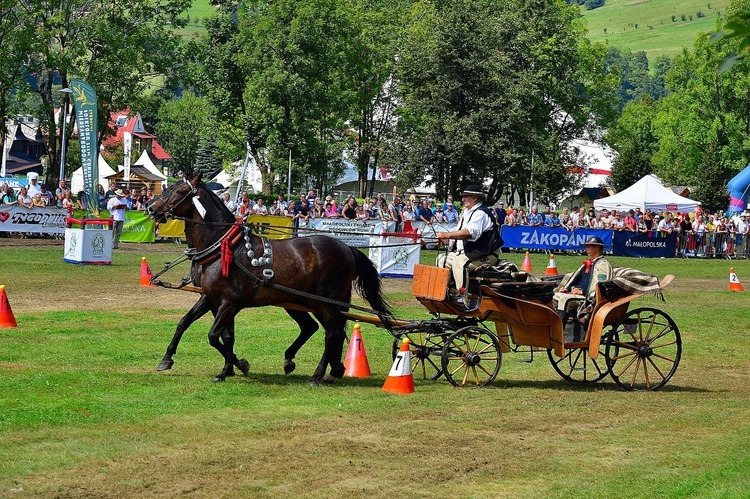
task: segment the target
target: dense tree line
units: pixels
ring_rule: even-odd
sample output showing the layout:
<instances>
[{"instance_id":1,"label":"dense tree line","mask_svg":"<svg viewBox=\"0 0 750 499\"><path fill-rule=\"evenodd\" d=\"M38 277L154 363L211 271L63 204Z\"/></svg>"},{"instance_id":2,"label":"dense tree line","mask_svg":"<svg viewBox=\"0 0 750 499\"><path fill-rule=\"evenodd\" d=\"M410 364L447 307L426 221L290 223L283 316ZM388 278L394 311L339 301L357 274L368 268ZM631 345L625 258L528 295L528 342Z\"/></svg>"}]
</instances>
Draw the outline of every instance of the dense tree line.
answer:
<instances>
[{"instance_id":1,"label":"dense tree line","mask_svg":"<svg viewBox=\"0 0 750 499\"><path fill-rule=\"evenodd\" d=\"M578 3L561 0L359 0L348 2L329 0L215 0L216 13L203 19L205 34L184 40L176 35L190 0L134 0L125 5L85 0L0 0L0 114L8 118L22 109L43 119L51 165L58 163L59 129L53 114L71 77L85 78L98 90L101 115L127 107L138 110L173 156L178 170L197 165L209 170L243 159L248 150L262 171L265 191L285 191L290 150L293 183L327 189L343 171L345 158L358 168L362 196L371 193L379 166L387 166L402 190L430 178L441 197L469 183L486 182L492 198L551 200L578 182L568 166L581 163L567 144L573 139L598 136L604 128L608 142L619 152L612 178L616 187L626 187L646 173L655 172L667 181L700 186L700 199L712 206L722 204L725 182L748 161L745 140L750 122L746 63L740 59L727 73L715 72L722 60L743 48L740 38L727 38L712 43L706 35L677 57L649 61L644 52L623 51L588 42ZM56 182L56 168L48 168L47 181ZM99 120L104 138L106 119Z\"/></svg>"}]
</instances>

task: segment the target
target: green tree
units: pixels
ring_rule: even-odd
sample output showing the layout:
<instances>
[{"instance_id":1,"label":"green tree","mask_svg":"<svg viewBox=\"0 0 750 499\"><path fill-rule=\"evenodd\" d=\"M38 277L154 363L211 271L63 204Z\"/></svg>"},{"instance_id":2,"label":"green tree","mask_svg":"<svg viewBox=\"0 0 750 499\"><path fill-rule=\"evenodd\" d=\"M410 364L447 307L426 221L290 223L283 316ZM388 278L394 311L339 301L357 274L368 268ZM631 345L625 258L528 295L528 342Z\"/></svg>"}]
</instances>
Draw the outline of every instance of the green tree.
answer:
<instances>
[{"instance_id":1,"label":"green tree","mask_svg":"<svg viewBox=\"0 0 750 499\"><path fill-rule=\"evenodd\" d=\"M26 73L24 69L25 55L28 49L28 42L32 35L32 30L28 23L22 21L23 10L21 0L0 0L0 143L3 143L7 132L6 125L6 120L15 114L19 100L17 93L22 84Z\"/></svg>"},{"instance_id":2,"label":"green tree","mask_svg":"<svg viewBox=\"0 0 750 499\"><path fill-rule=\"evenodd\" d=\"M106 127L109 111L136 104L155 77L164 74L172 67L174 50L180 41L173 29L184 24L181 14L190 4L190 0L167 0L156 2L149 0L132 0L125 4L118 2L93 2L89 0L25 0L21 3L23 12L20 20L34 32L28 43L25 68L33 83L30 88L38 98L48 154L49 164L59 164L59 137L56 130L61 129L61 123L55 121L55 108L60 102L59 88L68 86L71 78L77 77L85 80L95 88L99 102L100 139L109 133ZM56 167L47 170L47 184L56 185L58 173ZM68 129L72 134L74 117L71 113Z\"/></svg>"},{"instance_id":3,"label":"green tree","mask_svg":"<svg viewBox=\"0 0 750 499\"><path fill-rule=\"evenodd\" d=\"M156 133L165 149L169 151L173 159L173 171L186 171L195 164L196 155L201 146L215 131L211 106L205 98L196 97L193 93L187 92L182 97L173 99L160 108L158 117L159 121L156 127Z\"/></svg>"},{"instance_id":4,"label":"green tree","mask_svg":"<svg viewBox=\"0 0 750 499\"><path fill-rule=\"evenodd\" d=\"M629 101L615 124L607 131L606 142L619 153L614 161L612 169L611 181L614 188L620 191L630 186L646 175L653 173L654 169L652 157L657 145L657 140L653 132L653 123L657 110L655 101L649 97Z\"/></svg>"}]
</instances>

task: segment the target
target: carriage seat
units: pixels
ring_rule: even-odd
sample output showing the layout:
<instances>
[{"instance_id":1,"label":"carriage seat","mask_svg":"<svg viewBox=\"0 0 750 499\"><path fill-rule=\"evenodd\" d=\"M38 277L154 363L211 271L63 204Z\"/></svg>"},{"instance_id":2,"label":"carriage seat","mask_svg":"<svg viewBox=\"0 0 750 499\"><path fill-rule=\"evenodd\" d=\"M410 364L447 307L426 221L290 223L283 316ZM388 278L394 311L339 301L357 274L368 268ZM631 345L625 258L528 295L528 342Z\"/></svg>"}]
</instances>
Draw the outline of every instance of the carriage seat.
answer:
<instances>
[{"instance_id":1,"label":"carriage seat","mask_svg":"<svg viewBox=\"0 0 750 499\"><path fill-rule=\"evenodd\" d=\"M551 304L554 294L554 289L557 283L551 282L538 281L536 282L528 282L520 283L514 282L494 283L490 285L490 288L497 293L507 297L535 301L547 304Z\"/></svg>"}]
</instances>

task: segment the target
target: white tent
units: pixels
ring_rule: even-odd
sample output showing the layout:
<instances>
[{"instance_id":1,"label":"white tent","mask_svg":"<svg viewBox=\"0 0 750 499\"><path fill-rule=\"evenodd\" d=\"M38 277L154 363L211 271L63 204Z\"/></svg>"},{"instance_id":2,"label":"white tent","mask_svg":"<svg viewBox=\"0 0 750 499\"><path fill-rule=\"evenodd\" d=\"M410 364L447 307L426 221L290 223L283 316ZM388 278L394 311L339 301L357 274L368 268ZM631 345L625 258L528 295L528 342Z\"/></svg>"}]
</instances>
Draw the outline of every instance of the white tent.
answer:
<instances>
[{"instance_id":1,"label":"white tent","mask_svg":"<svg viewBox=\"0 0 750 499\"><path fill-rule=\"evenodd\" d=\"M639 208L643 211L648 209L652 211L693 211L700 203L691 199L680 196L662 184L656 175L647 175L628 188L614 195L594 201L594 206L597 210L604 209L622 211Z\"/></svg>"},{"instance_id":2,"label":"white tent","mask_svg":"<svg viewBox=\"0 0 750 499\"><path fill-rule=\"evenodd\" d=\"M167 176L166 176L161 172L158 169L151 160L146 150L144 150L140 157L134 164L142 166L151 173L157 176L161 179L165 181L167 180ZM124 165L121 169L120 170L124 169Z\"/></svg>"},{"instance_id":3,"label":"white tent","mask_svg":"<svg viewBox=\"0 0 750 499\"><path fill-rule=\"evenodd\" d=\"M106 177L116 174L116 173L108 164L104 159L101 154L99 154L98 161L98 183L102 185L106 190L108 186L108 181ZM84 188L83 172L83 168L80 168L72 173L70 189L74 197L75 195Z\"/></svg>"}]
</instances>

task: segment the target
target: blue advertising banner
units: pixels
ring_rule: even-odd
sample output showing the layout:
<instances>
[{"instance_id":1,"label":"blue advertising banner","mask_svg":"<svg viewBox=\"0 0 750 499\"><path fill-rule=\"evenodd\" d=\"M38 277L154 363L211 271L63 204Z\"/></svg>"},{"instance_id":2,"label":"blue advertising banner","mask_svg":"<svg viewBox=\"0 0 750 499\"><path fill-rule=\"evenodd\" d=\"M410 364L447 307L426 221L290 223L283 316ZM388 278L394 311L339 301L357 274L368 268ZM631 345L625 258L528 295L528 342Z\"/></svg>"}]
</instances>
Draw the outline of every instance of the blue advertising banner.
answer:
<instances>
[{"instance_id":1,"label":"blue advertising banner","mask_svg":"<svg viewBox=\"0 0 750 499\"><path fill-rule=\"evenodd\" d=\"M614 233L613 248L613 254L617 256L622 256L648 258L670 258L675 257L677 246L677 233L666 234L662 234L657 231L651 231L643 233L622 231Z\"/></svg>"},{"instance_id":2,"label":"blue advertising banner","mask_svg":"<svg viewBox=\"0 0 750 499\"><path fill-rule=\"evenodd\" d=\"M583 244L589 236L599 236L605 244L605 250L611 250L613 234L611 230L593 229L575 229L571 232L563 228L533 227L525 226L503 226L501 235L504 241L503 247L510 248L552 250L584 250Z\"/></svg>"}]
</instances>

